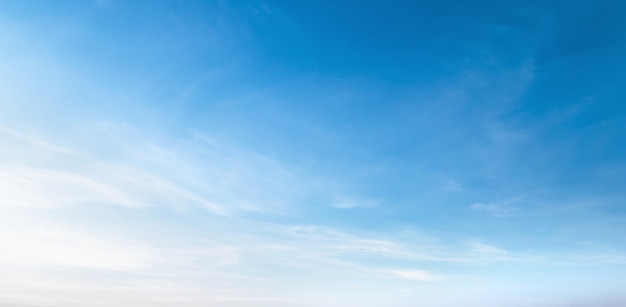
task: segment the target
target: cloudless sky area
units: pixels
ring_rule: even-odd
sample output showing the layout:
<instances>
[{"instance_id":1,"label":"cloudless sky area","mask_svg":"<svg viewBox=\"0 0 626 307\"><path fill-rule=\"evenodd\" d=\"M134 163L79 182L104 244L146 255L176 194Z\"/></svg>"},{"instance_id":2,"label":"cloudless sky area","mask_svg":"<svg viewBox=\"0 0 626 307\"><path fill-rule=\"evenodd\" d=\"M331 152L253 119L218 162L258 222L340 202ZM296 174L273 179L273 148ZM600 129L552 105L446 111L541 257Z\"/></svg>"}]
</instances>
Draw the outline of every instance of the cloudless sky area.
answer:
<instances>
[{"instance_id":1,"label":"cloudless sky area","mask_svg":"<svg viewBox=\"0 0 626 307\"><path fill-rule=\"evenodd\" d=\"M11 1L0 1L0 305L12 307L153 306L277 307L358 306L421 307L626 306L626 1L280 1L167 1L109 0Z\"/></svg>"}]
</instances>

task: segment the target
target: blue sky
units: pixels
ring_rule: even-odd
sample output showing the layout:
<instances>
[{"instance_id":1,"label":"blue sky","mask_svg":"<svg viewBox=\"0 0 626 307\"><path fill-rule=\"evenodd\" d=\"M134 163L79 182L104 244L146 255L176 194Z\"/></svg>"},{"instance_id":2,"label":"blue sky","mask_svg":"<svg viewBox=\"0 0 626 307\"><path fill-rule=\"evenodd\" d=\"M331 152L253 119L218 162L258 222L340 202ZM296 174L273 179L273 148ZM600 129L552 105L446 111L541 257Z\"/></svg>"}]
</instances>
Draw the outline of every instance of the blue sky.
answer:
<instances>
[{"instance_id":1,"label":"blue sky","mask_svg":"<svg viewBox=\"0 0 626 307\"><path fill-rule=\"evenodd\" d=\"M361 1L67 1L53 2L7 1L0 3L0 269L0 304L11 306L439 306L616 306L625 304L626 244L626 85L626 4L621 1Z\"/></svg>"}]
</instances>

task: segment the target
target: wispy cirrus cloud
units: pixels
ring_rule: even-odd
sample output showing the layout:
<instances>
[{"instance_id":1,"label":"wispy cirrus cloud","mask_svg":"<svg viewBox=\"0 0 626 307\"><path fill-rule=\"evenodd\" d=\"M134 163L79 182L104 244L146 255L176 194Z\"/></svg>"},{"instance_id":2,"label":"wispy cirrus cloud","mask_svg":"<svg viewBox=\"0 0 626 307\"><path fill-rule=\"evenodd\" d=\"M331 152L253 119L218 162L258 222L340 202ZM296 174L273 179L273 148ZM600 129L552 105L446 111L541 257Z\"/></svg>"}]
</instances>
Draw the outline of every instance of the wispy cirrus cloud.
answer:
<instances>
[{"instance_id":1,"label":"wispy cirrus cloud","mask_svg":"<svg viewBox=\"0 0 626 307\"><path fill-rule=\"evenodd\" d=\"M378 200L372 199L364 199L351 197L341 196L334 196L331 201L333 207L340 209L344 209L367 208L372 208L380 204Z\"/></svg>"},{"instance_id":2,"label":"wispy cirrus cloud","mask_svg":"<svg viewBox=\"0 0 626 307\"><path fill-rule=\"evenodd\" d=\"M522 198L507 199L509 200L495 202L485 203L478 203L470 205L468 208L477 211L481 211L491 215L498 218L502 218L514 216L521 208L515 205L521 202Z\"/></svg>"},{"instance_id":3,"label":"wispy cirrus cloud","mask_svg":"<svg viewBox=\"0 0 626 307\"><path fill-rule=\"evenodd\" d=\"M97 147L106 149L110 157L101 157L92 150L93 144L82 144L82 148L70 145L60 145L7 128L3 129L0 136L7 146L3 154L5 163L0 164L0 177L2 193L0 200L3 206L52 207L91 203L103 203L137 208L154 205L199 206L216 214L225 215L235 211L255 211L278 210L295 197L299 188L292 179L293 175L278 163L262 155L245 153L233 147L205 143L205 138L176 141L180 147L173 149L174 144L164 144L145 138L134 128L127 125L105 123L96 125L92 132L93 138L98 140ZM189 154L190 146L201 154Z\"/></svg>"}]
</instances>

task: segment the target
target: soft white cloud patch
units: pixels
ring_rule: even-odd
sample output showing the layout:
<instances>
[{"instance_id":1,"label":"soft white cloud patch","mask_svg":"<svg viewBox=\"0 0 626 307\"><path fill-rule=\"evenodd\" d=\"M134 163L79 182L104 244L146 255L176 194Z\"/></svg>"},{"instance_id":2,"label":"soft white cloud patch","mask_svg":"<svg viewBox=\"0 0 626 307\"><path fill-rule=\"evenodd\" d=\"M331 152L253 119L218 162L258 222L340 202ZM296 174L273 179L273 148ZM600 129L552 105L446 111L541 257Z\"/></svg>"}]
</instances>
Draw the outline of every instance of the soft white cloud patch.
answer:
<instances>
[{"instance_id":1,"label":"soft white cloud patch","mask_svg":"<svg viewBox=\"0 0 626 307\"><path fill-rule=\"evenodd\" d=\"M47 208L94 202L115 204L132 207L139 207L145 204L135 197L126 193L118 186L97 180L81 174L55 170L24 167L5 167L0 170L0 206L17 206Z\"/></svg>"},{"instance_id":2,"label":"soft white cloud patch","mask_svg":"<svg viewBox=\"0 0 626 307\"><path fill-rule=\"evenodd\" d=\"M85 268L115 270L130 270L145 269L165 260L154 248L136 246L131 242L126 242L86 233L80 230L38 219L15 218L15 215L9 215L14 218L4 217L0 219L1 224L0 229L0 266L9 265L14 268L25 267L68 268Z\"/></svg>"},{"instance_id":3,"label":"soft white cloud patch","mask_svg":"<svg viewBox=\"0 0 626 307\"><path fill-rule=\"evenodd\" d=\"M227 306L261 306L266 303L270 306L284 306L292 301L288 289L299 283L318 282L304 277L291 276L296 272L329 281L336 277L383 282L390 279L409 281L430 281L441 280L442 276L427 271L407 269L390 270L381 268L385 263L379 265L360 263L356 255L374 255L392 261L404 255L398 255L399 243L347 234L330 228L293 226L294 232L281 237L274 232L281 228L252 224L250 228L233 220L232 230L216 226L198 229L176 244L147 240L134 234L122 238L51 222L40 218L24 217L8 208L3 208L4 217L0 221L0 248L4 251L0 256L0 269L5 277L12 276L11 283L0 283L13 294L9 298L0 290L0 303L45 303L47 299L66 306L80 306L96 298L101 298L101 306L112 306L116 304L151 305L168 304L215 304ZM154 236L170 236L174 234L161 231ZM241 275L253 271L256 276Z\"/></svg>"},{"instance_id":4,"label":"soft white cloud patch","mask_svg":"<svg viewBox=\"0 0 626 307\"><path fill-rule=\"evenodd\" d=\"M391 270L386 272L391 276L399 278L417 281L427 282L440 281L448 279L448 278L442 275L435 274L431 272L423 270Z\"/></svg>"},{"instance_id":5,"label":"soft white cloud patch","mask_svg":"<svg viewBox=\"0 0 626 307\"><path fill-rule=\"evenodd\" d=\"M193 271L205 274L218 274L220 269L237 264L241 256L241 249L231 244L215 242L206 242L199 244L193 240L175 245L164 240L151 240L137 234L122 236L100 231L92 231L34 216L2 207L0 221L0 261L0 267L8 266L14 269L32 268L51 269L77 269L81 268L163 275L181 276Z\"/></svg>"}]
</instances>

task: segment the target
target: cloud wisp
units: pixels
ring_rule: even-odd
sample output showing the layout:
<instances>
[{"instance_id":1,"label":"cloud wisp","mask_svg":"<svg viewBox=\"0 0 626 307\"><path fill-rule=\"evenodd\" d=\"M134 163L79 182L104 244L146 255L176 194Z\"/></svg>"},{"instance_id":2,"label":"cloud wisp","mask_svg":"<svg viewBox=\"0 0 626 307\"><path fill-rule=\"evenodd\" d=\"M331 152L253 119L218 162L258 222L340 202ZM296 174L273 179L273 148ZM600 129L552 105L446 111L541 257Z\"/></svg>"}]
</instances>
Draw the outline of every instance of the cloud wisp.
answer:
<instances>
[{"instance_id":1,"label":"cloud wisp","mask_svg":"<svg viewBox=\"0 0 626 307\"><path fill-rule=\"evenodd\" d=\"M508 200L496 202L484 203L478 203L470 205L469 209L477 211L481 211L491 215L498 218L502 218L513 217L522 209L515 204L519 204L521 202L521 198L514 198Z\"/></svg>"}]
</instances>

